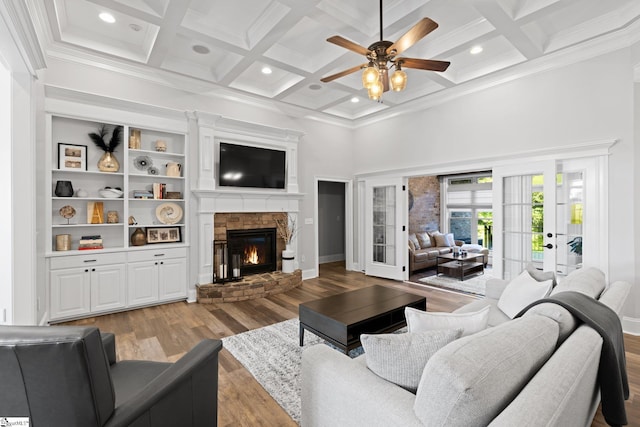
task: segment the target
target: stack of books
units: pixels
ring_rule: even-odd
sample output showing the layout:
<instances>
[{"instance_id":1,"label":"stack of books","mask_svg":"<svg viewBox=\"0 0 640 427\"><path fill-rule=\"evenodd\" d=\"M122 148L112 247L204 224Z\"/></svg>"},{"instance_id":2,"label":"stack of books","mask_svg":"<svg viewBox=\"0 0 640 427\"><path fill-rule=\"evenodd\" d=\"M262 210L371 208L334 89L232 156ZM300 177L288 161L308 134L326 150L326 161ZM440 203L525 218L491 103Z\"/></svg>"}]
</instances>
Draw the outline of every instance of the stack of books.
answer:
<instances>
[{"instance_id":1,"label":"stack of books","mask_svg":"<svg viewBox=\"0 0 640 427\"><path fill-rule=\"evenodd\" d=\"M88 236L82 236L80 240L78 249L80 250L103 249L103 241L101 235L92 235Z\"/></svg>"},{"instance_id":2,"label":"stack of books","mask_svg":"<svg viewBox=\"0 0 640 427\"><path fill-rule=\"evenodd\" d=\"M153 183L152 188L153 194L153 198L156 199L165 199L166 191L166 184L164 183Z\"/></svg>"},{"instance_id":3,"label":"stack of books","mask_svg":"<svg viewBox=\"0 0 640 427\"><path fill-rule=\"evenodd\" d=\"M145 190L134 190L133 195L134 199L153 199L154 197L153 193L151 191Z\"/></svg>"}]
</instances>

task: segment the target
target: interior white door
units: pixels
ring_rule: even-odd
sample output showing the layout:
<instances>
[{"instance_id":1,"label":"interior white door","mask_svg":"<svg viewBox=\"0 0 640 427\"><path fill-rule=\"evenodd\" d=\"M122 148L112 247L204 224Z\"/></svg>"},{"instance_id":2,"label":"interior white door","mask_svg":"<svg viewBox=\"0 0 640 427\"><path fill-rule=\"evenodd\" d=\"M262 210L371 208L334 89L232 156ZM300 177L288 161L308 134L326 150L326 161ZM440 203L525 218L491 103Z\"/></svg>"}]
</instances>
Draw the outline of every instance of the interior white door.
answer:
<instances>
[{"instance_id":1,"label":"interior white door","mask_svg":"<svg viewBox=\"0 0 640 427\"><path fill-rule=\"evenodd\" d=\"M366 260L365 267L365 274L397 280L404 280L404 269L407 247L403 222L405 217L403 208L406 204L402 178L367 180L365 184L365 256Z\"/></svg>"},{"instance_id":2,"label":"interior white door","mask_svg":"<svg viewBox=\"0 0 640 427\"><path fill-rule=\"evenodd\" d=\"M552 271L561 276L582 267L584 263L607 271L606 255L603 251L601 242L606 242L606 237L598 228L602 217L601 213L606 211L606 199L603 195L603 186L598 184L597 177L601 175L599 168L600 161L597 157L571 160L552 160L497 167L493 169L494 195L494 232L500 233L494 239L493 275L509 280L518 275L530 263L540 270Z\"/></svg>"}]
</instances>

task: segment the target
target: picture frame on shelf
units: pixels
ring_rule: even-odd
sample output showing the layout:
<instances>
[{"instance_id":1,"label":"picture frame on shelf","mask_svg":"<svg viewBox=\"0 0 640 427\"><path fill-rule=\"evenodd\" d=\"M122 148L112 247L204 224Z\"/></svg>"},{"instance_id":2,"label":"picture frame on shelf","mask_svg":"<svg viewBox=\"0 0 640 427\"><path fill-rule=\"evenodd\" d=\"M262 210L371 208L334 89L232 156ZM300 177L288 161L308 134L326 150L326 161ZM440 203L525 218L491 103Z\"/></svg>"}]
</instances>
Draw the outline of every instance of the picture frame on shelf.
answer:
<instances>
[{"instance_id":1,"label":"picture frame on shelf","mask_svg":"<svg viewBox=\"0 0 640 427\"><path fill-rule=\"evenodd\" d=\"M146 229L147 237L147 244L162 243L172 243L181 242L181 232L180 227L149 227Z\"/></svg>"},{"instance_id":2,"label":"picture frame on shelf","mask_svg":"<svg viewBox=\"0 0 640 427\"><path fill-rule=\"evenodd\" d=\"M87 170L87 145L82 145L63 143L58 143L58 170L85 171Z\"/></svg>"}]
</instances>

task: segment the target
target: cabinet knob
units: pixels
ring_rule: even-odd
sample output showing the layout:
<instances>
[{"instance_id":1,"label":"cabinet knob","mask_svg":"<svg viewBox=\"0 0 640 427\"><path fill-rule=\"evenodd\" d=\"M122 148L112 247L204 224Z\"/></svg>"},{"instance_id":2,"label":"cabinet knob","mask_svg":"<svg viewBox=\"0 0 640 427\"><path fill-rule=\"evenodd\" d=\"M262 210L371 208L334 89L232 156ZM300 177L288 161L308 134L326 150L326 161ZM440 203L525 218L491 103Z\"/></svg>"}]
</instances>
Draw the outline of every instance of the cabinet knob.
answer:
<instances>
[{"instance_id":1,"label":"cabinet knob","mask_svg":"<svg viewBox=\"0 0 640 427\"><path fill-rule=\"evenodd\" d=\"M94 268L93 267L92 272L95 272L97 270Z\"/></svg>"},{"instance_id":2,"label":"cabinet knob","mask_svg":"<svg viewBox=\"0 0 640 427\"><path fill-rule=\"evenodd\" d=\"M88 272L89 272L89 269L86 269L83 271Z\"/></svg>"},{"instance_id":3,"label":"cabinet knob","mask_svg":"<svg viewBox=\"0 0 640 427\"><path fill-rule=\"evenodd\" d=\"M165 263L161 262L159 263L162 265Z\"/></svg>"}]
</instances>

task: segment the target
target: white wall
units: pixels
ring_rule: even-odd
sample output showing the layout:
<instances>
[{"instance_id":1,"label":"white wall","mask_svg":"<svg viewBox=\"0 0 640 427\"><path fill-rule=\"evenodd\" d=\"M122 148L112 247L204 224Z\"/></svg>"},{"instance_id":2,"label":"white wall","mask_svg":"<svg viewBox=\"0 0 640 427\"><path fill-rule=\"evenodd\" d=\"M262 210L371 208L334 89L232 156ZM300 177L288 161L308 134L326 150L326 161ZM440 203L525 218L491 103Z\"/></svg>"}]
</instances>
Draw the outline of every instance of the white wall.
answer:
<instances>
[{"instance_id":1,"label":"white wall","mask_svg":"<svg viewBox=\"0 0 640 427\"><path fill-rule=\"evenodd\" d=\"M379 122L358 130L355 136L356 174L385 170L437 165L443 162L473 160L511 153L523 152L538 148L569 146L576 143L611 139L619 139L610 156L609 196L610 280L625 280L635 283L625 314L640 319L640 294L637 290L639 280L635 265L636 239L629 236L634 236L634 181L629 179L635 165L633 106L633 73L631 49L624 49L580 63L534 75L475 93L423 111Z\"/></svg>"}]
</instances>

